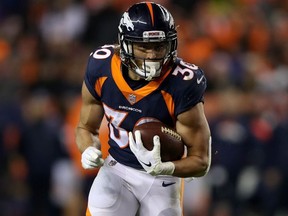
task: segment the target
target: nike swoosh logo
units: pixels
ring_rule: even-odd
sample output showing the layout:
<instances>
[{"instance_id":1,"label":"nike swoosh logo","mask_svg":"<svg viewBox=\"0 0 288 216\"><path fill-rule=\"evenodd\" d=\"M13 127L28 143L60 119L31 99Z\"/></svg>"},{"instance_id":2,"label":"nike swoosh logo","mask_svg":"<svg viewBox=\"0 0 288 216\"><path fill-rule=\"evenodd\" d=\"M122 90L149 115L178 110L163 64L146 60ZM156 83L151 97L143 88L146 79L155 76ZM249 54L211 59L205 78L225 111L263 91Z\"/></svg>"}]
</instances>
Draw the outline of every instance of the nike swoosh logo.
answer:
<instances>
[{"instance_id":1,"label":"nike swoosh logo","mask_svg":"<svg viewBox=\"0 0 288 216\"><path fill-rule=\"evenodd\" d=\"M197 84L200 84L202 81L204 77L204 75L202 75L202 76L199 80L197 77Z\"/></svg>"},{"instance_id":2,"label":"nike swoosh logo","mask_svg":"<svg viewBox=\"0 0 288 216\"><path fill-rule=\"evenodd\" d=\"M176 183L177 182L172 182L166 183L163 181L162 183L162 187L167 187Z\"/></svg>"},{"instance_id":3,"label":"nike swoosh logo","mask_svg":"<svg viewBox=\"0 0 288 216\"><path fill-rule=\"evenodd\" d=\"M151 167L152 165L150 161L148 162L150 163L146 163L142 161L139 161L142 163L146 166Z\"/></svg>"}]
</instances>

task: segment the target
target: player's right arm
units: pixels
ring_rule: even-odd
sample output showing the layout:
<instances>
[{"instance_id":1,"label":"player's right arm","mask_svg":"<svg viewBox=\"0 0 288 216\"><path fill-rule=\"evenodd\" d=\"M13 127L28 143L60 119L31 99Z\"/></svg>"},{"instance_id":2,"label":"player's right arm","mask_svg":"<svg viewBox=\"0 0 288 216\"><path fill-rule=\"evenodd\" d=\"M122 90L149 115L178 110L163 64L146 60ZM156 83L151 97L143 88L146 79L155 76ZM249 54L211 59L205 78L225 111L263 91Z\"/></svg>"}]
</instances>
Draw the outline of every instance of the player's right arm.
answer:
<instances>
[{"instance_id":1,"label":"player's right arm","mask_svg":"<svg viewBox=\"0 0 288 216\"><path fill-rule=\"evenodd\" d=\"M76 130L75 134L76 138L76 143L79 149L82 154L82 158L81 160L83 168L90 169L98 167L103 164L102 154L100 150L99 131L100 126L104 113L104 111L101 103L93 97L86 86L85 82L83 82L82 89L82 104L80 114L80 118Z\"/></svg>"}]
</instances>

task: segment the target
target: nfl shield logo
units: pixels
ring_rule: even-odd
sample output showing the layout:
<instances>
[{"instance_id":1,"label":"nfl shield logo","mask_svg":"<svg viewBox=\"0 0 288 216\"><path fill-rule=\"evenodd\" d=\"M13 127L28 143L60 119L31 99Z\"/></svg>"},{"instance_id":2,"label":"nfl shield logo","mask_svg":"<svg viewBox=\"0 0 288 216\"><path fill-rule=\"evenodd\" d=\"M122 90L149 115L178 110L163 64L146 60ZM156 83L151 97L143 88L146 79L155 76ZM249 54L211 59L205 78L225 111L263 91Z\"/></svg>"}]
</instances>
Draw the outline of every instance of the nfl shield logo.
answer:
<instances>
[{"instance_id":1,"label":"nfl shield logo","mask_svg":"<svg viewBox=\"0 0 288 216\"><path fill-rule=\"evenodd\" d=\"M129 94L129 98L128 99L131 104L134 104L136 101L136 96L133 94Z\"/></svg>"}]
</instances>

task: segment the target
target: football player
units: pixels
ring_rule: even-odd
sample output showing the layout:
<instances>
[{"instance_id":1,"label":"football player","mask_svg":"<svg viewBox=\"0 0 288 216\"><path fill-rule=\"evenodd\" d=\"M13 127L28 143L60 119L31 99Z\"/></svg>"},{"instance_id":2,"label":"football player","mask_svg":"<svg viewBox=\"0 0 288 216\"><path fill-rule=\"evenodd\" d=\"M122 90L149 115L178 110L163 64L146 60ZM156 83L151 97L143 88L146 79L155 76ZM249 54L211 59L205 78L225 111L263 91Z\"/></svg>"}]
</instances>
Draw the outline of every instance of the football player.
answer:
<instances>
[{"instance_id":1,"label":"football player","mask_svg":"<svg viewBox=\"0 0 288 216\"><path fill-rule=\"evenodd\" d=\"M202 176L206 174L210 166L211 137L209 127L203 110L203 95L206 88L206 79L204 73L198 66L185 62L177 57L177 33L174 21L169 11L162 6L152 2L143 2L132 5L123 15L118 26L119 32L119 45L106 45L98 48L90 55L82 88L82 105L79 123L76 130L76 139L77 145L82 154L82 165L84 169L91 169L101 167L91 187L88 199L87 215L116 216L122 215L129 216L139 215L144 216L177 216L182 214L180 198L181 190L181 178ZM171 127L175 128L182 138L186 146L188 156L176 161L161 162L160 149L161 141L158 136L154 136L154 148L151 152L142 147L141 134L136 131L133 138L132 130L138 122L152 121L151 119L160 121ZM108 143L100 143L98 131L103 117L108 121L109 139ZM109 145L109 155L104 161L101 151L101 145Z\"/></svg>"}]
</instances>

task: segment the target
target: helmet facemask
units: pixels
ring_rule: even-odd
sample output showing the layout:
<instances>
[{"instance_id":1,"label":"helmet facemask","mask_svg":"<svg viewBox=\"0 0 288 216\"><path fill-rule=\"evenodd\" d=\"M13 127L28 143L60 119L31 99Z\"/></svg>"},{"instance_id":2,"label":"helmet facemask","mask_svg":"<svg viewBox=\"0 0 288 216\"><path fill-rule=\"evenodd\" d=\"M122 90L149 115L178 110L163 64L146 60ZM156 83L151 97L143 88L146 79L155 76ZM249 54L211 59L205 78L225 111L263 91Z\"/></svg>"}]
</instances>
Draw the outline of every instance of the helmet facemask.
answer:
<instances>
[{"instance_id":1,"label":"helmet facemask","mask_svg":"<svg viewBox=\"0 0 288 216\"><path fill-rule=\"evenodd\" d=\"M142 78L149 81L160 76L162 71L163 67L169 63L170 63L170 60L174 59L176 55L176 51L172 48L175 46L172 41L162 40L148 40L144 42L140 42L134 38L135 39L129 39L119 40L123 43L119 45L121 46L120 53L121 59L124 64L135 73ZM149 50L154 53L155 53L155 57L146 58L142 56L137 55L137 51L140 45L141 52L145 53L145 50Z\"/></svg>"}]
</instances>

